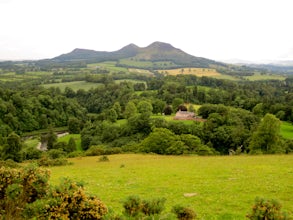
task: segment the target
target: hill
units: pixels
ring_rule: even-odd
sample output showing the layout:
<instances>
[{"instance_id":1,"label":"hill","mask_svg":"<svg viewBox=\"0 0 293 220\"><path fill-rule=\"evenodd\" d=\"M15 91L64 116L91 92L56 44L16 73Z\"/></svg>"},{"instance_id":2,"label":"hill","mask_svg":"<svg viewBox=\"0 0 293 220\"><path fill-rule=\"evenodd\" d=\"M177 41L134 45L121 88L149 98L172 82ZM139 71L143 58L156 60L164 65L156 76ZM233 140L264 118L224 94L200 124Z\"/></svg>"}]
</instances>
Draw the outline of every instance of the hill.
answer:
<instances>
[{"instance_id":1,"label":"hill","mask_svg":"<svg viewBox=\"0 0 293 220\"><path fill-rule=\"evenodd\" d=\"M111 52L103 51L98 51L83 49L74 49L72 52L55 57L50 61L57 62L78 62L82 61L88 63L100 62L105 61L117 61L119 65L129 67L141 67L138 62L149 62L153 63L157 62L168 62L169 68L188 67L197 67L206 68L214 66L225 66L225 64L208 59L200 57L193 56L188 54L181 50L174 47L170 44L165 43L161 42L155 42L146 47L139 47L134 44L130 44L124 47L119 50ZM157 65L147 65L144 67L155 69L157 69L153 67ZM158 69L161 68L158 64ZM163 65L167 66L166 63Z\"/></svg>"}]
</instances>

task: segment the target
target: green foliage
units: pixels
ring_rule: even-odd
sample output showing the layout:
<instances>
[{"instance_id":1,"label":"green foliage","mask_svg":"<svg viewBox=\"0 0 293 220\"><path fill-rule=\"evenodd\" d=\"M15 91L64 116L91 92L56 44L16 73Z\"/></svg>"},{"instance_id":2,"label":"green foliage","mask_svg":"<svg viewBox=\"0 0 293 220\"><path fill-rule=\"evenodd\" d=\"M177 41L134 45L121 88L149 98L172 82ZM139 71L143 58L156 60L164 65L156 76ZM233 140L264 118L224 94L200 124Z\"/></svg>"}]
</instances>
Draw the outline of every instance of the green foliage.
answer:
<instances>
[{"instance_id":1,"label":"green foliage","mask_svg":"<svg viewBox=\"0 0 293 220\"><path fill-rule=\"evenodd\" d=\"M124 214L127 216L135 217L135 216L139 215L139 214L141 210L141 200L139 196L132 195L134 196L130 196L123 202Z\"/></svg>"},{"instance_id":2,"label":"green foliage","mask_svg":"<svg viewBox=\"0 0 293 220\"><path fill-rule=\"evenodd\" d=\"M253 220L287 220L291 219L286 212L281 212L281 204L276 200L269 200L262 198L258 198L258 196L255 200L255 203L252 208L251 213L246 215L247 218Z\"/></svg>"},{"instance_id":3,"label":"green foliage","mask_svg":"<svg viewBox=\"0 0 293 220\"><path fill-rule=\"evenodd\" d=\"M133 195L126 198L123 203L124 213L124 215L131 217L136 217L144 215L147 216L154 216L159 214L163 211L165 207L164 205L167 199L163 198L156 198L149 200L141 200L140 196Z\"/></svg>"},{"instance_id":4,"label":"green foliage","mask_svg":"<svg viewBox=\"0 0 293 220\"><path fill-rule=\"evenodd\" d=\"M0 206L1 210L0 215L0 219L30 219L34 218L41 219L101 219L107 212L107 208L100 200L93 196L86 195L82 186L69 180L65 180L57 187L50 189L48 182L49 180L50 172L46 170L32 165L24 168L14 169L2 167L0 169Z\"/></svg>"},{"instance_id":5,"label":"green foliage","mask_svg":"<svg viewBox=\"0 0 293 220\"><path fill-rule=\"evenodd\" d=\"M69 140L67 145L65 149L66 152L69 153L77 150L77 148L75 140L72 136Z\"/></svg>"},{"instance_id":6,"label":"green foliage","mask_svg":"<svg viewBox=\"0 0 293 220\"><path fill-rule=\"evenodd\" d=\"M18 169L14 169L2 167L0 169L0 205L2 212L0 213L0 217L7 219L14 219L20 218L21 212L27 203L31 203L43 197L48 193L49 187L48 183L49 175L49 171L39 168L32 165L25 168Z\"/></svg>"},{"instance_id":7,"label":"green foliage","mask_svg":"<svg viewBox=\"0 0 293 220\"><path fill-rule=\"evenodd\" d=\"M81 121L78 119L74 117L70 117L72 118L69 118L68 123L68 129L69 133L74 134L79 134L81 130Z\"/></svg>"},{"instance_id":8,"label":"green foliage","mask_svg":"<svg viewBox=\"0 0 293 220\"><path fill-rule=\"evenodd\" d=\"M180 205L175 205L174 207L173 205L172 212L176 214L177 218L180 220L192 220L196 219L196 213L191 209L187 207L184 207Z\"/></svg>"},{"instance_id":9,"label":"green foliage","mask_svg":"<svg viewBox=\"0 0 293 220\"><path fill-rule=\"evenodd\" d=\"M58 186L50 191L49 195L33 203L26 205L24 212L24 217L27 218L37 217L39 219L91 219L100 220L107 213L107 209L105 205L97 198L93 196L87 196L84 191L83 187L78 184L67 179L66 179Z\"/></svg>"},{"instance_id":10,"label":"green foliage","mask_svg":"<svg viewBox=\"0 0 293 220\"><path fill-rule=\"evenodd\" d=\"M270 114L266 114L265 116L259 125L257 129L253 134L251 141L249 145L250 153L254 154L254 153L258 152L265 153L279 153L286 152L284 151L286 150L281 148L280 136L279 137L280 129L280 121L274 115Z\"/></svg>"},{"instance_id":11,"label":"green foliage","mask_svg":"<svg viewBox=\"0 0 293 220\"><path fill-rule=\"evenodd\" d=\"M166 199L164 198L153 198L155 199L148 200L144 200L142 201L141 210L143 214L149 216L159 214L164 210L165 206Z\"/></svg>"},{"instance_id":12,"label":"green foliage","mask_svg":"<svg viewBox=\"0 0 293 220\"><path fill-rule=\"evenodd\" d=\"M52 159L47 157L43 157L38 160L37 159L37 163L39 166L48 167L57 166L61 166L70 165L71 163L67 162L69 161L63 158L58 158Z\"/></svg>"}]
</instances>

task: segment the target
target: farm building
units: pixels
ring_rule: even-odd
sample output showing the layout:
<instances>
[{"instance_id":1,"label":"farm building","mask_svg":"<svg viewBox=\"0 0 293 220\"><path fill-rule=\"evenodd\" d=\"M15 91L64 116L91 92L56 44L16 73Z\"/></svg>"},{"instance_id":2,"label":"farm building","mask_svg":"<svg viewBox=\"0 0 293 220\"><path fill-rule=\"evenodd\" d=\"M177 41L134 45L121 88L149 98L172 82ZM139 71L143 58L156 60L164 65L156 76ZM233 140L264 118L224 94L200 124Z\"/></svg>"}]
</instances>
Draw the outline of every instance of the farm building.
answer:
<instances>
[{"instance_id":1,"label":"farm building","mask_svg":"<svg viewBox=\"0 0 293 220\"><path fill-rule=\"evenodd\" d=\"M194 120L195 118L195 113L193 112L185 111L181 111L179 110L174 117L174 120Z\"/></svg>"}]
</instances>

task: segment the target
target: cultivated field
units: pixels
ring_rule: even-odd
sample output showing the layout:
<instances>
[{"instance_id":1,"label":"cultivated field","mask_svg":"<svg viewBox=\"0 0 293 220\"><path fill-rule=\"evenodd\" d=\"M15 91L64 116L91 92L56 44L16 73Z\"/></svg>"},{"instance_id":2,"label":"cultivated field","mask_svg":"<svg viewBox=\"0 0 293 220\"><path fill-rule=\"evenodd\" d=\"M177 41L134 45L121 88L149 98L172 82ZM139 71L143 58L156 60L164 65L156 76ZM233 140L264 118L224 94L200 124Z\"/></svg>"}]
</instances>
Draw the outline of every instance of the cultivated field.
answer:
<instances>
[{"instance_id":1,"label":"cultivated field","mask_svg":"<svg viewBox=\"0 0 293 220\"><path fill-rule=\"evenodd\" d=\"M206 76L213 77L222 75L215 70L216 69L202 68L180 68L176 69L160 70L159 72L163 74L170 75L188 74L199 76Z\"/></svg>"},{"instance_id":2,"label":"cultivated field","mask_svg":"<svg viewBox=\"0 0 293 220\"><path fill-rule=\"evenodd\" d=\"M256 196L263 197L270 199L278 199L283 205L283 209L293 215L293 155L247 156L227 156L209 157L187 156L168 156L124 154L126 155L113 155L109 156L109 162L99 162L99 157L88 157L71 159L74 165L62 167L51 167L51 184L57 184L62 176L86 183L86 190L90 193L97 195L100 199L106 203L108 207L113 209L118 213L122 211L122 202L128 195L137 195L144 199L163 197L167 198L166 211L170 211L171 207L176 204L179 204L193 208L201 219L245 219L245 215L250 211Z\"/></svg>"}]
</instances>

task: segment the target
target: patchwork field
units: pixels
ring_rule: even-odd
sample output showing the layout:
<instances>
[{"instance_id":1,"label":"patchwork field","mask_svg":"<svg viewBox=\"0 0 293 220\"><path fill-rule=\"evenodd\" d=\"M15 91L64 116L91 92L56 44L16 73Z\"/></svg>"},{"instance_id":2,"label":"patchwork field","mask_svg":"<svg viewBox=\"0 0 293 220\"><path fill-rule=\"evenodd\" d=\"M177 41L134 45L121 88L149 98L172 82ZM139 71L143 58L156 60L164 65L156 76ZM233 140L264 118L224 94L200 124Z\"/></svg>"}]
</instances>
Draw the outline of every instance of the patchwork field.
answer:
<instances>
[{"instance_id":1,"label":"patchwork field","mask_svg":"<svg viewBox=\"0 0 293 220\"><path fill-rule=\"evenodd\" d=\"M61 177L67 177L85 183L87 192L97 195L100 199L106 203L108 207L113 209L118 213L122 211L122 202L128 195L137 195L144 199L163 197L167 198L166 211L170 211L171 207L176 204L179 204L193 208L201 219L245 219L245 215L249 212L256 196L279 200L283 206L283 209L293 215L293 155L255 156L229 156L209 157L187 156L169 156L123 154L125 155L114 155L108 156L110 162L99 162L99 157L88 157L71 159L74 165L62 167L51 167L51 184L58 184Z\"/></svg>"},{"instance_id":2,"label":"patchwork field","mask_svg":"<svg viewBox=\"0 0 293 220\"><path fill-rule=\"evenodd\" d=\"M212 77L216 76L220 76L221 74L216 71L215 69L201 68L180 68L176 69L160 70L159 72L163 74L170 75L188 74L199 76L208 76Z\"/></svg>"}]
</instances>

